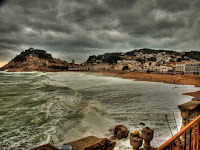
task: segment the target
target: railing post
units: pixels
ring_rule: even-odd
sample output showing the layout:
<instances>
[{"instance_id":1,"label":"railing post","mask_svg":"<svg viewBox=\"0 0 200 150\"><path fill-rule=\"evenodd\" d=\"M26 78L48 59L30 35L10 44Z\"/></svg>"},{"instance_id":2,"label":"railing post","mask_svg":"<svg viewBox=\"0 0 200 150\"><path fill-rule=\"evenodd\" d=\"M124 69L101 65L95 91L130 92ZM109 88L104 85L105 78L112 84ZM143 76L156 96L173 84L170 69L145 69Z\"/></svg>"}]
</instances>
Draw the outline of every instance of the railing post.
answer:
<instances>
[{"instance_id":1,"label":"railing post","mask_svg":"<svg viewBox=\"0 0 200 150\"><path fill-rule=\"evenodd\" d=\"M192 139L191 135L192 137L191 133L192 135L192 130L190 126L189 135L189 150L191 150L191 145Z\"/></svg>"},{"instance_id":2,"label":"railing post","mask_svg":"<svg viewBox=\"0 0 200 150\"><path fill-rule=\"evenodd\" d=\"M194 127L193 138L193 150L195 150L196 144L196 127L194 123Z\"/></svg>"},{"instance_id":3,"label":"railing post","mask_svg":"<svg viewBox=\"0 0 200 150\"><path fill-rule=\"evenodd\" d=\"M182 129L190 122L189 119L191 117L189 112L185 110L181 110L182 122L182 124L181 129ZM184 144L186 139L186 145L190 144L189 143L189 137L190 139L189 134L189 130L186 131L187 134L186 134L182 135L182 136L181 140ZM186 137L184 136L186 135Z\"/></svg>"},{"instance_id":4,"label":"railing post","mask_svg":"<svg viewBox=\"0 0 200 150\"><path fill-rule=\"evenodd\" d=\"M180 137L178 140L178 150L180 150Z\"/></svg>"},{"instance_id":5,"label":"railing post","mask_svg":"<svg viewBox=\"0 0 200 150\"><path fill-rule=\"evenodd\" d=\"M185 110L181 110L182 124L182 125L181 129L185 127L189 122L188 118L190 118L190 116L189 112Z\"/></svg>"},{"instance_id":6,"label":"railing post","mask_svg":"<svg viewBox=\"0 0 200 150\"><path fill-rule=\"evenodd\" d=\"M197 150L199 150L199 120L197 123Z\"/></svg>"},{"instance_id":7,"label":"railing post","mask_svg":"<svg viewBox=\"0 0 200 150\"><path fill-rule=\"evenodd\" d=\"M189 147L189 150L194 149L192 150L196 150L193 148L197 148L197 150L199 150L199 136L200 132L199 134L200 127L199 129L200 124L199 119L200 121L200 115L197 117L182 129L175 135L159 147L157 150L162 150L172 148L173 143L178 140L178 150L181 146L179 140L179 139L181 136L184 137L183 144L184 142L184 146L183 148L184 150L188 150ZM196 134L196 126L197 128L197 137ZM194 139L193 137L192 139L192 135L195 135ZM189 136L189 138L187 141L187 137ZM194 128L194 132L192 132L193 130ZM196 141L198 141L197 143L196 145ZM196 125L195 126L195 127L192 126ZM189 134L188 132L189 129ZM189 146L188 144L189 142ZM192 145L193 143L193 147ZM193 133L195 134L192 134Z\"/></svg>"},{"instance_id":8,"label":"railing post","mask_svg":"<svg viewBox=\"0 0 200 150\"><path fill-rule=\"evenodd\" d=\"M187 135L185 131L184 138L184 150L186 150L187 144L186 143L186 139Z\"/></svg>"}]
</instances>

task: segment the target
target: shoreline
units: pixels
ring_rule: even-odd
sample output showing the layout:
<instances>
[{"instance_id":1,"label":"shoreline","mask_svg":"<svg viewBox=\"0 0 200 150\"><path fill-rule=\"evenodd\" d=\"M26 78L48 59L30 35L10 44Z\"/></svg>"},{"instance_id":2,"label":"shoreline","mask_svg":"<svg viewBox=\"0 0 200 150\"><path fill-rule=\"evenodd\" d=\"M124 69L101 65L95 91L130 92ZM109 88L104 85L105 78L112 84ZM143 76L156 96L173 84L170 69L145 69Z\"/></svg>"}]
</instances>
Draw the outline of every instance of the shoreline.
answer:
<instances>
[{"instance_id":1,"label":"shoreline","mask_svg":"<svg viewBox=\"0 0 200 150\"><path fill-rule=\"evenodd\" d=\"M119 71L121 72L114 71L116 72L108 71L110 72L102 71L82 71L80 72L97 73L102 74L107 76L120 77L126 79L133 79L137 81L142 81L157 82L161 82L169 84L187 85L193 85L196 87L200 87L200 76L195 75L191 74L186 74L182 75L178 74L179 75L161 74L156 74L148 73L150 74L138 72L125 72ZM185 93L181 93L184 95L188 95L193 97L194 98L199 98L200 96L200 90L198 91L191 92ZM179 80L180 78L180 82ZM175 83L174 81L175 79Z\"/></svg>"},{"instance_id":2,"label":"shoreline","mask_svg":"<svg viewBox=\"0 0 200 150\"><path fill-rule=\"evenodd\" d=\"M143 81L156 82L160 82L169 84L188 85L194 85L194 87L200 87L200 76L195 75L191 74L187 74L181 75L180 74L174 75L167 74L151 73L134 72L116 71L46 71L49 72L80 72L91 73L95 73L102 74L106 76L118 77L126 79L133 79L137 81ZM184 93L181 94L191 96L194 98L200 98L200 90L192 92ZM44 72L42 71L34 71L35 72ZM7 72L11 72L13 71L9 71ZM25 71L25 72L29 72L29 71ZM32 71L30 71L30 72L34 72Z\"/></svg>"}]
</instances>

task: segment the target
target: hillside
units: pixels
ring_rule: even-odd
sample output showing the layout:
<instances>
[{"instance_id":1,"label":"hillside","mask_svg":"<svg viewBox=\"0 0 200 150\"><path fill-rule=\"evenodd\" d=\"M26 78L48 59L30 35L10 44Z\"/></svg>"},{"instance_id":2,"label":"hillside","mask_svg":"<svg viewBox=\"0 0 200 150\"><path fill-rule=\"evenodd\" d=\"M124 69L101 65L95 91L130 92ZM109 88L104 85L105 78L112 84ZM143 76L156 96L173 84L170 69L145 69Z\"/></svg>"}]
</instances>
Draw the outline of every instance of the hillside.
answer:
<instances>
[{"instance_id":1,"label":"hillside","mask_svg":"<svg viewBox=\"0 0 200 150\"><path fill-rule=\"evenodd\" d=\"M117 63L117 59L118 60L124 59L121 57L121 53L104 53L106 54L95 56L96 55L89 56L88 61L87 59L87 63L93 63L97 60L99 60L99 63L104 62L111 64L113 64Z\"/></svg>"},{"instance_id":2,"label":"hillside","mask_svg":"<svg viewBox=\"0 0 200 150\"><path fill-rule=\"evenodd\" d=\"M60 59L53 58L52 55L43 50L40 50L31 48L29 49L24 51L19 55L18 55L7 64L1 68L2 71L7 70L11 72L16 72L33 71L52 72L57 71L61 71L68 70L68 68L70 65L68 62L60 60Z\"/></svg>"},{"instance_id":3,"label":"hillside","mask_svg":"<svg viewBox=\"0 0 200 150\"><path fill-rule=\"evenodd\" d=\"M107 53L100 55L96 56L96 55L89 56L88 60L85 62L90 63L102 63L102 62L110 64L116 64L117 62L117 60L121 60L124 59L124 56L135 56L139 54L137 53L150 54L154 54L163 53L163 52L169 55L181 56L183 58L179 58L179 61L184 60L185 60L184 56L192 59L199 60L200 62L200 52L196 51L184 52L178 52L170 50L158 50L146 48L143 48L138 50L134 50L124 53ZM154 61L155 59L153 56L150 60ZM139 57L139 59L136 61L140 61L140 59ZM141 61L145 61L146 60L141 60Z\"/></svg>"}]
</instances>

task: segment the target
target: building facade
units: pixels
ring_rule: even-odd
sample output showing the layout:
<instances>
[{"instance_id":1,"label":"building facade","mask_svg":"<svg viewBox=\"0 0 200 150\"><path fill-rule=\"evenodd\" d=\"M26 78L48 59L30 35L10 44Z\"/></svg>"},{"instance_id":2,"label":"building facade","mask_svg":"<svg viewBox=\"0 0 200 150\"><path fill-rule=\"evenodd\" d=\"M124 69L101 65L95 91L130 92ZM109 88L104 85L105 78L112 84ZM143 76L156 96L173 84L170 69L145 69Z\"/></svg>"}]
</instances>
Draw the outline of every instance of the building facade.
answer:
<instances>
[{"instance_id":1,"label":"building facade","mask_svg":"<svg viewBox=\"0 0 200 150\"><path fill-rule=\"evenodd\" d=\"M175 66L175 71L178 72L185 72L185 63L177 63Z\"/></svg>"},{"instance_id":2,"label":"building facade","mask_svg":"<svg viewBox=\"0 0 200 150\"><path fill-rule=\"evenodd\" d=\"M186 62L185 65L185 73L200 73L200 62Z\"/></svg>"}]
</instances>

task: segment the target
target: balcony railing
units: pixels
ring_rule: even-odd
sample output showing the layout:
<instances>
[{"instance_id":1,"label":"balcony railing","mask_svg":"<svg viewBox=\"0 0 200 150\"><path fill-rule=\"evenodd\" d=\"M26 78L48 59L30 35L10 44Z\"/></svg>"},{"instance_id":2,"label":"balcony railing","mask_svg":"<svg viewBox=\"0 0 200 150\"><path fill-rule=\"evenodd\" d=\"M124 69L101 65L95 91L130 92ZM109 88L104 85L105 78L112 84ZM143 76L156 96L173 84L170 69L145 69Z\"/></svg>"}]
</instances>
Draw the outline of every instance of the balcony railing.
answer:
<instances>
[{"instance_id":1,"label":"balcony railing","mask_svg":"<svg viewBox=\"0 0 200 150\"><path fill-rule=\"evenodd\" d=\"M199 150L199 135L200 131L199 127L200 115L197 117L187 125L183 128L176 134L162 145L156 150Z\"/></svg>"}]
</instances>

